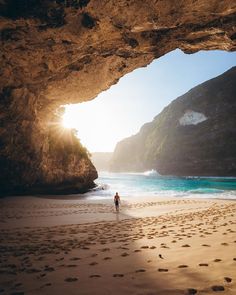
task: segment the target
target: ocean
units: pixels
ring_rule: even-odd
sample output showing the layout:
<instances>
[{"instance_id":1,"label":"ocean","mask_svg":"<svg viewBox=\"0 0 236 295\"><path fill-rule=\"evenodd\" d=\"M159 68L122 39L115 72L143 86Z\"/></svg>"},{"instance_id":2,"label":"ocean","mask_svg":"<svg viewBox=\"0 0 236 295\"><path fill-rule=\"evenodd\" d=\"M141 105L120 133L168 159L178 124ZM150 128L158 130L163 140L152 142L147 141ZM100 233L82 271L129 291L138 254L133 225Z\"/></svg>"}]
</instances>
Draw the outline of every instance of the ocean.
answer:
<instances>
[{"instance_id":1,"label":"ocean","mask_svg":"<svg viewBox=\"0 0 236 295\"><path fill-rule=\"evenodd\" d=\"M236 177L189 177L161 176L156 171L152 170L141 173L118 173L100 172L99 177L96 181L97 187L84 195L88 196L87 197L95 199L104 199L113 197L116 191L123 197L130 198L136 198L146 196L151 196L185 198L207 198L230 199L236 199Z\"/></svg>"}]
</instances>

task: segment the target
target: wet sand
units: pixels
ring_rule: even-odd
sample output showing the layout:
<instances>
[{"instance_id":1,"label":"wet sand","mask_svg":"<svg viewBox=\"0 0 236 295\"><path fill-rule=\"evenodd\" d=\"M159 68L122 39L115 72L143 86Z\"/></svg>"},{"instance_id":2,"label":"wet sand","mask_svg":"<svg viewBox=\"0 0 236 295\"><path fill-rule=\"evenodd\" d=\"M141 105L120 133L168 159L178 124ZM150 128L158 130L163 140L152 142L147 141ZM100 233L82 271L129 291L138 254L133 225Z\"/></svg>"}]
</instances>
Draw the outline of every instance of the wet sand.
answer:
<instances>
[{"instance_id":1,"label":"wet sand","mask_svg":"<svg viewBox=\"0 0 236 295\"><path fill-rule=\"evenodd\" d=\"M111 294L159 295L178 294L236 294L236 202L220 200L162 199L149 197L137 199L134 203L129 199L123 199L120 213L115 213L112 200L78 200L72 196L67 200L62 198L18 197L0 199L0 249L1 253L0 264L0 294L96 294L100 295Z\"/></svg>"}]
</instances>

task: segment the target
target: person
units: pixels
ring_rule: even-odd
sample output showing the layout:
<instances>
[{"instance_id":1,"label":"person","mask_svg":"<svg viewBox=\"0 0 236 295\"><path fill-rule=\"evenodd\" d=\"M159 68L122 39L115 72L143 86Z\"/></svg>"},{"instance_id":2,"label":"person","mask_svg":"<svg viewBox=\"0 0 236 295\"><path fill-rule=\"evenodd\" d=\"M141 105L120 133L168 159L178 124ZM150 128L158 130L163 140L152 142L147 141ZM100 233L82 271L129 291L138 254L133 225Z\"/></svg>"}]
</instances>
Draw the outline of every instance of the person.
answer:
<instances>
[{"instance_id":1,"label":"person","mask_svg":"<svg viewBox=\"0 0 236 295\"><path fill-rule=\"evenodd\" d=\"M118 193L117 191L114 197L114 205L115 203L116 212L120 212L119 211L120 197Z\"/></svg>"}]
</instances>

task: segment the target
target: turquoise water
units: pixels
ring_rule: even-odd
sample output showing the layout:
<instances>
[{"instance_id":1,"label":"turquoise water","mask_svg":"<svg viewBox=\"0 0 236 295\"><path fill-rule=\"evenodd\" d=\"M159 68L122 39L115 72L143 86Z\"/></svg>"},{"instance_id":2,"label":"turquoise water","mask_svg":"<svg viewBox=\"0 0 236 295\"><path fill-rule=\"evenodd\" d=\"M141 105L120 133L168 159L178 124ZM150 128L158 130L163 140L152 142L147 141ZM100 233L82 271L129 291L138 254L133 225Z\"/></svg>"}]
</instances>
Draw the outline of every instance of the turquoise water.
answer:
<instances>
[{"instance_id":1,"label":"turquoise water","mask_svg":"<svg viewBox=\"0 0 236 295\"><path fill-rule=\"evenodd\" d=\"M236 177L184 177L162 176L158 175L154 170L141 173L111 173L103 172L99 174L99 177L96 181L98 188L87 194L90 196L96 198L105 198L112 197L116 191L121 195L127 197L134 197L152 195L162 196L200 198L213 198L236 199Z\"/></svg>"}]
</instances>

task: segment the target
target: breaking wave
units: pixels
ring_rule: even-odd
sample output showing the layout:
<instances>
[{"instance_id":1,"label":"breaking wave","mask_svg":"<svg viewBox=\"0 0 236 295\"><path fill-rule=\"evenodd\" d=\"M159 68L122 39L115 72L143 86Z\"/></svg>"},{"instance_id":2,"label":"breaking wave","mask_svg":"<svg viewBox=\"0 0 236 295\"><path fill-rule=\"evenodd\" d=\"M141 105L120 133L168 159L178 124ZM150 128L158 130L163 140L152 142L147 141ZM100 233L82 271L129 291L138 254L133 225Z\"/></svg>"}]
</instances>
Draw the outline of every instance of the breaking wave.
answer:
<instances>
[{"instance_id":1,"label":"breaking wave","mask_svg":"<svg viewBox=\"0 0 236 295\"><path fill-rule=\"evenodd\" d=\"M163 176L159 175L157 171L153 170L150 170L143 173L112 173L104 172L100 174L97 183L97 187L85 195L89 197L98 198L109 198L113 196L115 192L119 192L120 195L127 198L149 196L172 197L203 198L236 199L236 177L183 177Z\"/></svg>"},{"instance_id":2,"label":"breaking wave","mask_svg":"<svg viewBox=\"0 0 236 295\"><path fill-rule=\"evenodd\" d=\"M160 175L156 170L152 169L152 170L145 171L143 174L143 175L148 176L159 176Z\"/></svg>"}]
</instances>

